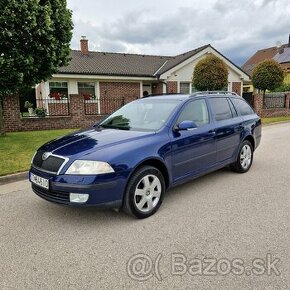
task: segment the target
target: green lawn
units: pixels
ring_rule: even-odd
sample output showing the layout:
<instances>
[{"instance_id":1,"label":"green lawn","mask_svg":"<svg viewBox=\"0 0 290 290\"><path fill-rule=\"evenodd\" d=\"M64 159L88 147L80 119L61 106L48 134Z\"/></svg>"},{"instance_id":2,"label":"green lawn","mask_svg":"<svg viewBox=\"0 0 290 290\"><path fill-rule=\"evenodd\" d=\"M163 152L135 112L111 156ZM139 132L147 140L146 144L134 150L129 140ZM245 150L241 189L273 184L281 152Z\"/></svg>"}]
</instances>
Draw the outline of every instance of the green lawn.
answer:
<instances>
[{"instance_id":1,"label":"green lawn","mask_svg":"<svg viewBox=\"0 0 290 290\"><path fill-rule=\"evenodd\" d=\"M262 118L262 124L266 124L285 121L290 121L290 116L282 116L280 117L274 117Z\"/></svg>"},{"instance_id":2,"label":"green lawn","mask_svg":"<svg viewBox=\"0 0 290 290\"><path fill-rule=\"evenodd\" d=\"M53 139L67 134L71 132L75 131L75 129L70 129L68 130L49 130L43 131L23 132L7 133L7 136L3 137L0 137L0 176L25 171L29 169L30 165L31 159L36 149L41 145L48 141Z\"/></svg>"}]
</instances>

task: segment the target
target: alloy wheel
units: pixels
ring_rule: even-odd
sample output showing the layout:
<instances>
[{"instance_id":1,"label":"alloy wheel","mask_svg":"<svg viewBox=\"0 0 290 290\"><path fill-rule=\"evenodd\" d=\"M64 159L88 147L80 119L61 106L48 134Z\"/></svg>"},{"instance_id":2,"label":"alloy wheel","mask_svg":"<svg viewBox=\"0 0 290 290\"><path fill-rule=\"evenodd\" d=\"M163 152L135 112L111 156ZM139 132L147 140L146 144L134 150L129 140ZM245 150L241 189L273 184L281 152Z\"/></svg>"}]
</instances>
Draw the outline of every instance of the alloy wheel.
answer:
<instances>
[{"instance_id":1,"label":"alloy wheel","mask_svg":"<svg viewBox=\"0 0 290 290\"><path fill-rule=\"evenodd\" d=\"M242 148L240 154L240 163L243 169L245 170L251 165L252 157L252 151L249 145L247 144L245 144Z\"/></svg>"},{"instance_id":2,"label":"alloy wheel","mask_svg":"<svg viewBox=\"0 0 290 290\"><path fill-rule=\"evenodd\" d=\"M162 188L161 183L158 177L154 175L145 175L138 183L136 187L134 197L134 201L135 205L140 211L145 213L150 211L156 207L160 199L162 191Z\"/></svg>"}]
</instances>

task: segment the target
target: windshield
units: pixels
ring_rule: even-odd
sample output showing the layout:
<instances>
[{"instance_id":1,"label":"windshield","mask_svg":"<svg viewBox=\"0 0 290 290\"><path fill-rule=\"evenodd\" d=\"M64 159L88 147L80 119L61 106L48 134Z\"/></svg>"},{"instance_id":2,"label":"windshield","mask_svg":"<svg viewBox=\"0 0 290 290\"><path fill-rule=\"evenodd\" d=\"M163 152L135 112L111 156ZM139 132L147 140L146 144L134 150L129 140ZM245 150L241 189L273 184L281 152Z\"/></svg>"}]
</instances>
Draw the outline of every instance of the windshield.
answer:
<instances>
[{"instance_id":1,"label":"windshield","mask_svg":"<svg viewBox=\"0 0 290 290\"><path fill-rule=\"evenodd\" d=\"M132 102L122 107L100 123L99 126L106 128L111 128L127 130L136 130L155 131L160 129L164 124L167 120L170 115L179 102L178 100L145 99Z\"/></svg>"}]
</instances>

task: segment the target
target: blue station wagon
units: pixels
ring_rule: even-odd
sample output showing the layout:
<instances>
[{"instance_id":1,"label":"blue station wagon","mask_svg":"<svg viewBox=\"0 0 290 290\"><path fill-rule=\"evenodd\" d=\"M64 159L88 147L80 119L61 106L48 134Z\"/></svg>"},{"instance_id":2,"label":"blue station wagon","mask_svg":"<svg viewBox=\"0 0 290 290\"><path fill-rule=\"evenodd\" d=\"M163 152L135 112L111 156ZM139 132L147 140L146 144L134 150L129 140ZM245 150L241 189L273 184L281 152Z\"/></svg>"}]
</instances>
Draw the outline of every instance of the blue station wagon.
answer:
<instances>
[{"instance_id":1,"label":"blue station wagon","mask_svg":"<svg viewBox=\"0 0 290 290\"><path fill-rule=\"evenodd\" d=\"M126 212L138 218L145 218L155 213L161 205L167 189L223 167L228 166L235 172L244 173L248 171L252 165L254 150L258 147L261 137L261 119L246 102L243 98L233 93L225 92L201 92L190 95L164 95L148 97L134 101L126 105L90 128L60 138L47 143L38 149L33 158L29 176L33 191L39 196L49 201L66 205L91 206L109 206L115 208L121 208Z\"/></svg>"}]
</instances>

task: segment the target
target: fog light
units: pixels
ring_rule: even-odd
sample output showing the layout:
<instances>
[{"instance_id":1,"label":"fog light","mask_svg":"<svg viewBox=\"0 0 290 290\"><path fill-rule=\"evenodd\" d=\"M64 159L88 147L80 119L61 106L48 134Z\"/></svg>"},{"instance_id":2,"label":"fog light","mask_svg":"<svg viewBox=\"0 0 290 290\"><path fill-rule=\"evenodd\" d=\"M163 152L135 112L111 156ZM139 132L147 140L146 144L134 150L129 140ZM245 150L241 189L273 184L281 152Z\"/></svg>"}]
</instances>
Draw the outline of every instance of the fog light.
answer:
<instances>
[{"instance_id":1,"label":"fog light","mask_svg":"<svg viewBox=\"0 0 290 290\"><path fill-rule=\"evenodd\" d=\"M82 194L74 193L70 193L70 202L79 203L83 203L87 202L88 198L89 198L89 194Z\"/></svg>"}]
</instances>

